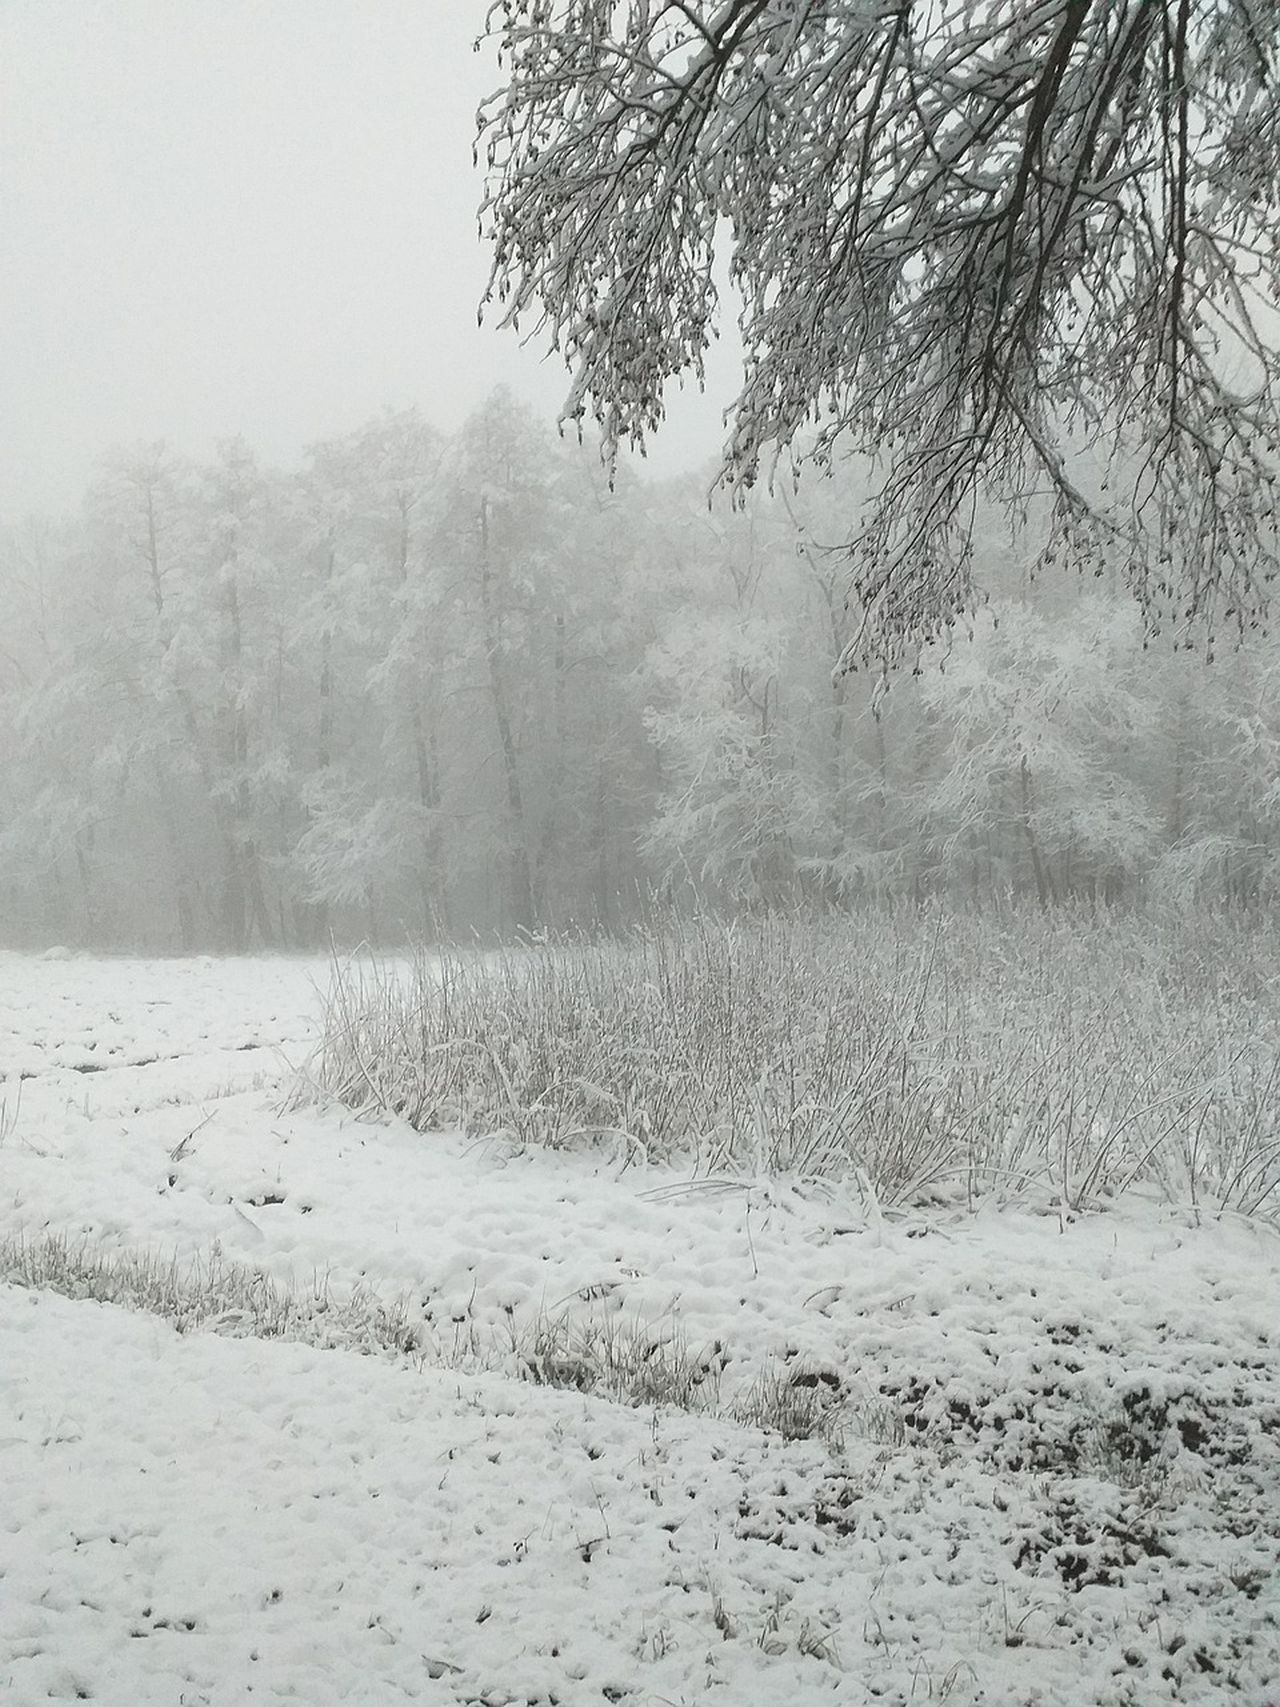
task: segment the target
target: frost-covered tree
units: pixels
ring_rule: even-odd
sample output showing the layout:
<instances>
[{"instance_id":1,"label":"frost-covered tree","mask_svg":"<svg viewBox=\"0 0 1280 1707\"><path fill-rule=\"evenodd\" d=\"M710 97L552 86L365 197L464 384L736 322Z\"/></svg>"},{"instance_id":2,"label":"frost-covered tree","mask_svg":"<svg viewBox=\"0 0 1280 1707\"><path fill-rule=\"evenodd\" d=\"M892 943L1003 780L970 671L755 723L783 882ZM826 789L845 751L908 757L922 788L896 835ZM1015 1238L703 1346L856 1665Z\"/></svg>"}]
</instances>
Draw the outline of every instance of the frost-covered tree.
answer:
<instances>
[{"instance_id":1,"label":"frost-covered tree","mask_svg":"<svg viewBox=\"0 0 1280 1707\"><path fill-rule=\"evenodd\" d=\"M1140 776L1126 762L1135 744L1150 751L1157 706L1142 693L1141 648L1132 609L1105 598L1083 598L1068 623L1049 623L1029 606L993 607L969 639L952 648L938 647L919 678L918 690L932 736L932 771L914 790L920 815L919 854L962 883L966 868L986 866L997 887L1016 886L1020 868L1027 868L1041 904L1078 890L1116 896L1150 865L1156 835Z\"/></svg>"},{"instance_id":2,"label":"frost-covered tree","mask_svg":"<svg viewBox=\"0 0 1280 1707\"><path fill-rule=\"evenodd\" d=\"M743 904L769 904L792 895L796 871L792 826L798 816L797 776L779 696L784 639L776 623L756 617L727 616L680 623L650 654L646 665L655 696L645 719L662 759L666 787L648 831L647 844L666 884L690 881L700 890Z\"/></svg>"},{"instance_id":3,"label":"frost-covered tree","mask_svg":"<svg viewBox=\"0 0 1280 1707\"><path fill-rule=\"evenodd\" d=\"M5 625L0 658L0 892L6 892L2 911L33 922L47 920L55 936L68 934L67 925L91 935L103 925L110 910L102 854L110 834L113 802L130 740L129 670L109 617L109 602L88 597L75 584L79 544L72 530L33 524L0 540L0 584L4 594Z\"/></svg>"},{"instance_id":4,"label":"frost-covered tree","mask_svg":"<svg viewBox=\"0 0 1280 1707\"><path fill-rule=\"evenodd\" d=\"M321 938L330 925L327 908L361 906L369 923L380 908L421 924L442 913L443 855L439 737L445 634L441 589L427 546L437 518L443 439L415 410L383 413L354 432L313 446L299 490L305 546L304 596L296 616L294 637L312 657L314 718L303 741L308 777L303 790L305 827L294 849L305 892L314 911L313 934Z\"/></svg>"},{"instance_id":5,"label":"frost-covered tree","mask_svg":"<svg viewBox=\"0 0 1280 1707\"><path fill-rule=\"evenodd\" d=\"M891 681L830 674L849 631L839 556L829 551L847 495L836 479L707 507L704 477L648 485L626 468L612 488L594 446L566 445L499 395L449 441L412 413L389 414L315 447L296 476L274 474L233 443L202 467L143 445L109 460L76 517L0 535L0 942L186 948L399 940L412 931L628 923L656 892L695 888L705 901L748 907L946 894L1135 898L1269 906L1280 891L1280 641L1258 635L1217 659L1147 648L1137 611L1105 578L1034 583L988 548L992 597L985 612L919 653L917 672Z\"/></svg>"},{"instance_id":6,"label":"frost-covered tree","mask_svg":"<svg viewBox=\"0 0 1280 1707\"><path fill-rule=\"evenodd\" d=\"M490 299L509 323L537 315L573 371L568 416L596 415L609 445L640 440L660 422L666 382L701 367L718 317L714 247L727 232L745 345L745 383L735 410L725 473L739 486L812 430L819 459L840 445L876 456L883 478L852 556L856 617L844 661L896 655L906 639L938 634L975 600L972 519L984 495L1051 519L1046 556L1106 553L1123 568L1153 627L1260 623L1277 557L1275 462L1280 431L1276 318L1280 279L1280 7L1241 0L496 0L488 14L507 82L482 115L489 188L484 215L495 249Z\"/></svg>"},{"instance_id":7,"label":"frost-covered tree","mask_svg":"<svg viewBox=\"0 0 1280 1707\"><path fill-rule=\"evenodd\" d=\"M1273 645L1245 648L1228 669L1202 669L1187 686L1177 732L1182 736L1179 817L1159 874L1165 884L1188 899L1222 895L1236 901L1273 901L1280 883L1280 651ZM1194 727L1194 745L1186 739Z\"/></svg>"}]
</instances>

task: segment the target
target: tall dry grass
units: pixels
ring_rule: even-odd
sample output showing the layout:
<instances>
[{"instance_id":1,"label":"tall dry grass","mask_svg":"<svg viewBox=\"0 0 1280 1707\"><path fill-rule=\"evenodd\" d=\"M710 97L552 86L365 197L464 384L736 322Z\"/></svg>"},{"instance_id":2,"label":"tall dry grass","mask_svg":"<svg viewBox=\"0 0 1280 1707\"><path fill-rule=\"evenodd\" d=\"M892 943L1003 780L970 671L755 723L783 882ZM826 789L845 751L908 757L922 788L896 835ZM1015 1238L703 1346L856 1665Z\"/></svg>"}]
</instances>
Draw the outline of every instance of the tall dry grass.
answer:
<instances>
[{"instance_id":1,"label":"tall dry grass","mask_svg":"<svg viewBox=\"0 0 1280 1707\"><path fill-rule=\"evenodd\" d=\"M709 1173L853 1178L885 1206L948 1197L1035 1196L1074 1212L1133 1187L1155 1188L1172 1201L1254 1215L1276 1212L1280 1182L1280 931L1258 917L1115 914L1017 909L994 912L900 912L842 919L782 916L740 924L678 919L618 942L561 941L494 952L438 948L395 964L357 958L335 966L314 1086L354 1109L403 1118L421 1132L459 1127L552 1146L605 1141L623 1154Z\"/></svg>"}]
</instances>

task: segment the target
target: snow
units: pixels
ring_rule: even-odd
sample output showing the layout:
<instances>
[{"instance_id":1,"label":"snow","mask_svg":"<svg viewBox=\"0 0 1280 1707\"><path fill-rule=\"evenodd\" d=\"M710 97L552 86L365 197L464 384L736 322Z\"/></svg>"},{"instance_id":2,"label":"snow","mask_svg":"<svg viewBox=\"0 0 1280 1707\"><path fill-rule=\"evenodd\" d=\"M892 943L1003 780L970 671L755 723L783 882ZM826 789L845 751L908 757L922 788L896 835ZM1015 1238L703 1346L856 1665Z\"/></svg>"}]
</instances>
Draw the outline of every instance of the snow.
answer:
<instances>
[{"instance_id":1,"label":"snow","mask_svg":"<svg viewBox=\"0 0 1280 1707\"><path fill-rule=\"evenodd\" d=\"M90 1250L241 1262L308 1293L399 1300L416 1333L410 1354L256 1337L231 1313L212 1331L181 1332L160 1316L14 1284L0 1286L0 1702L88 1699L115 1704L356 1703L885 1703L1032 1704L1280 1701L1280 1396L1275 1357L1280 1246L1272 1229L1233 1218L1203 1222L1146 1198L1076 1221L1003 1210L870 1215L853 1195L758 1181L691 1184L608 1153L519 1152L507 1140L430 1137L286 1100L315 1040L324 965L303 960L112 961L1 956L0 972L0 1237L63 1235ZM539 1322L667 1336L719 1375L705 1411L636 1406L521 1380L521 1346ZM793 1440L736 1419L767 1386L826 1406L821 1434Z\"/></svg>"}]
</instances>

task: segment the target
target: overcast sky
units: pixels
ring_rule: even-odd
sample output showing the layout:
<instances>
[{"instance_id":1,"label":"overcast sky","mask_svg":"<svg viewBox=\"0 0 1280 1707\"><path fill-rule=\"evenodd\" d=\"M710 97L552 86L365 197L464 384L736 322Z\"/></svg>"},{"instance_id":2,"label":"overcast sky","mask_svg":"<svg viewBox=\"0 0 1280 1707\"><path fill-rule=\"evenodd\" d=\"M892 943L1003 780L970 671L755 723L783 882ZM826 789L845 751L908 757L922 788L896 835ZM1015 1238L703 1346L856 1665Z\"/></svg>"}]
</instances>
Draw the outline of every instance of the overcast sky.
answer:
<instances>
[{"instance_id":1,"label":"overcast sky","mask_svg":"<svg viewBox=\"0 0 1280 1707\"><path fill-rule=\"evenodd\" d=\"M492 56L473 52L486 0L0 0L0 518L75 504L100 453L115 445L160 438L199 456L220 436L241 432L271 461L291 463L308 441L355 426L383 406L415 404L447 430L503 380L552 419L567 390L563 366L521 346L512 334L475 326L488 258L475 232L479 182L470 159L476 105L495 80ZM709 397L678 400L653 460L662 472L704 458L719 446L721 410L733 392L733 370L724 359Z\"/></svg>"}]
</instances>

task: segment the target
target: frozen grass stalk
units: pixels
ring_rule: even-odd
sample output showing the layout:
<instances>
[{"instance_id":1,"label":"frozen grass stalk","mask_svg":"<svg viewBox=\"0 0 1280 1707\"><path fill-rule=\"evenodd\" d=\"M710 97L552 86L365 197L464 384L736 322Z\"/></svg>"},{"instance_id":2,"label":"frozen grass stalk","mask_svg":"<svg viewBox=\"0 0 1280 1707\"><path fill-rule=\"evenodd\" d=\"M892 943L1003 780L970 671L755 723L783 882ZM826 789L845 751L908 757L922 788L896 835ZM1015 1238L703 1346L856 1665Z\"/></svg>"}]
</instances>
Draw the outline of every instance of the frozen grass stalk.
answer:
<instances>
[{"instance_id":1,"label":"frozen grass stalk","mask_svg":"<svg viewBox=\"0 0 1280 1707\"><path fill-rule=\"evenodd\" d=\"M360 1112L403 1119L420 1132L457 1128L555 1148L596 1143L620 1157L686 1167L697 1174L855 1181L884 1208L937 1200L1018 1199L1071 1215L1137 1186L1197 1209L1274 1216L1280 1179L1280 1006L1276 999L1277 932L1224 916L1192 919L1014 908L982 913L902 911L838 919L786 915L736 924L683 919L612 942L567 939L488 952L444 946L395 965L362 958L334 966L322 1048L309 1085Z\"/></svg>"}]
</instances>

